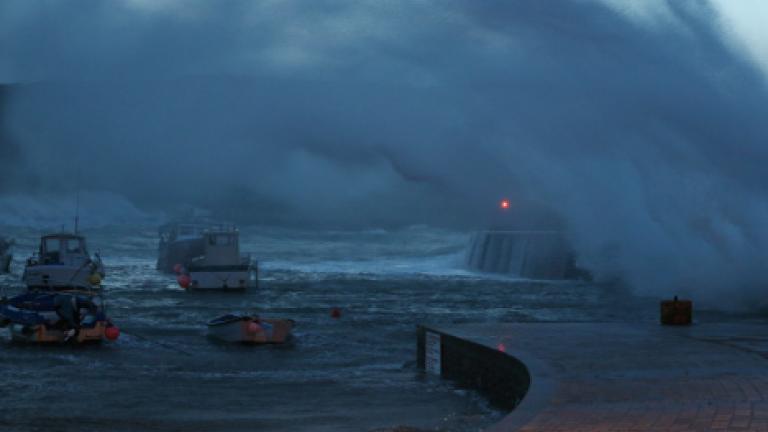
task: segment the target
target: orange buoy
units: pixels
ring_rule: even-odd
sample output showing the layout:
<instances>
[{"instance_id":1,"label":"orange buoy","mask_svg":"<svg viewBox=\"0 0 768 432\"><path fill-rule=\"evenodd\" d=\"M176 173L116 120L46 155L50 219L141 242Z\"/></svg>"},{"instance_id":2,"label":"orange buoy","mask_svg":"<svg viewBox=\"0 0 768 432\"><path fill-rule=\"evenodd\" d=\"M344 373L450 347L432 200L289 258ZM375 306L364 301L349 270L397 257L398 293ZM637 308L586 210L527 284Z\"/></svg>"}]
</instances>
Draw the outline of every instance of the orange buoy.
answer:
<instances>
[{"instance_id":1,"label":"orange buoy","mask_svg":"<svg viewBox=\"0 0 768 432\"><path fill-rule=\"evenodd\" d=\"M262 327L256 322L254 321L250 321L252 322L249 322L245 330L249 333L258 333L262 331Z\"/></svg>"},{"instance_id":2,"label":"orange buoy","mask_svg":"<svg viewBox=\"0 0 768 432\"><path fill-rule=\"evenodd\" d=\"M105 329L105 333L104 334L106 338L110 341L114 341L118 339L120 335L120 331L118 327L116 326L110 326Z\"/></svg>"},{"instance_id":3,"label":"orange buoy","mask_svg":"<svg viewBox=\"0 0 768 432\"><path fill-rule=\"evenodd\" d=\"M341 311L339 308L335 307L331 309L330 316L335 319L337 319L341 317Z\"/></svg>"},{"instance_id":4,"label":"orange buoy","mask_svg":"<svg viewBox=\"0 0 768 432\"><path fill-rule=\"evenodd\" d=\"M180 286L185 289L189 287L191 283L191 279L188 275L184 274L182 274L177 277L177 281Z\"/></svg>"}]
</instances>

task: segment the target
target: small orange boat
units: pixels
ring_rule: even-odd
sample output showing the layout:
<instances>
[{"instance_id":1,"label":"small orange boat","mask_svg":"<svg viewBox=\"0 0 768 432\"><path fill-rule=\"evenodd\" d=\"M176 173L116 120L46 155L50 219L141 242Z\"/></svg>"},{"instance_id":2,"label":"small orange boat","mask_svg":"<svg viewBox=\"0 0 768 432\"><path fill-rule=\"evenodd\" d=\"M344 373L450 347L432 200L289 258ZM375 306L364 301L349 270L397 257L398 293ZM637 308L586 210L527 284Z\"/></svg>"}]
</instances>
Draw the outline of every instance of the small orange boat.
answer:
<instances>
[{"instance_id":1,"label":"small orange boat","mask_svg":"<svg viewBox=\"0 0 768 432\"><path fill-rule=\"evenodd\" d=\"M293 320L287 319L270 319L240 315L228 314L210 321L207 323L209 336L216 339L228 342L233 342L259 344L280 344L289 341L291 337L291 332L295 324Z\"/></svg>"}]
</instances>

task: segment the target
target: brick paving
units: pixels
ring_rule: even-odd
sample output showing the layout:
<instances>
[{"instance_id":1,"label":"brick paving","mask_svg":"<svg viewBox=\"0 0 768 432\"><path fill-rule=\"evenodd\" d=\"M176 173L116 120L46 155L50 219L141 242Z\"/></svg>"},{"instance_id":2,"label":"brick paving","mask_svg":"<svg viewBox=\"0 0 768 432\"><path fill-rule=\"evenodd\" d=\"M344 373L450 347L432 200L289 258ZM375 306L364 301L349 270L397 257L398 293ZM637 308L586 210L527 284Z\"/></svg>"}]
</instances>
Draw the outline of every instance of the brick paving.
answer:
<instances>
[{"instance_id":1,"label":"brick paving","mask_svg":"<svg viewBox=\"0 0 768 432\"><path fill-rule=\"evenodd\" d=\"M537 397L526 397L518 408L490 430L496 432L517 430L522 432L637 431L768 431L768 325L752 324L702 325L685 328L670 328L652 325L606 324L581 324L508 324L497 326L476 326L442 329L449 333L494 347L503 342L507 354L518 357L528 366L532 381L530 394L537 393Z\"/></svg>"}]
</instances>

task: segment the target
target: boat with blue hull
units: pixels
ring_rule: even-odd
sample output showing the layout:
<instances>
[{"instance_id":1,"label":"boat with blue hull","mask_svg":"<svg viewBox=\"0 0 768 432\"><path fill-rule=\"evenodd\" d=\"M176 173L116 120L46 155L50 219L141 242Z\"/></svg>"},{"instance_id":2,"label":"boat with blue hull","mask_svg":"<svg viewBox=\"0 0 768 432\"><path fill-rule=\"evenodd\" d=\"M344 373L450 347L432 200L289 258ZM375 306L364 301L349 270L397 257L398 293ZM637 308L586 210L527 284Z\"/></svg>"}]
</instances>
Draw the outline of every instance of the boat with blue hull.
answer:
<instances>
[{"instance_id":1,"label":"boat with blue hull","mask_svg":"<svg viewBox=\"0 0 768 432\"><path fill-rule=\"evenodd\" d=\"M92 292L60 291L62 292L29 292L0 301L0 326L8 328L12 341L38 343L55 343L72 342L76 343L99 342L105 339L114 340L119 336L119 330L105 314L104 302L101 296Z\"/></svg>"}]
</instances>

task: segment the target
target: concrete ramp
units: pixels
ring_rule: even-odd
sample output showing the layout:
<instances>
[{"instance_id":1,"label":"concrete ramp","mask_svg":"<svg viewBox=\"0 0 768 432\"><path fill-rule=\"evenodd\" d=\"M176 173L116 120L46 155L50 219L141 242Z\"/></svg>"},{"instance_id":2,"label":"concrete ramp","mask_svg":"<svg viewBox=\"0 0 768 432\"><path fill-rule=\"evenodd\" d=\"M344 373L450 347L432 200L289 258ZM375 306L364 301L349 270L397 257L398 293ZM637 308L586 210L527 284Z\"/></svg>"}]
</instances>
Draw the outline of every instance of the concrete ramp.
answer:
<instances>
[{"instance_id":1,"label":"concrete ramp","mask_svg":"<svg viewBox=\"0 0 768 432\"><path fill-rule=\"evenodd\" d=\"M664 327L653 324L584 323L522 323L513 324L460 325L441 327L419 327L424 340L440 340L430 350L426 343L419 353L422 364L440 365L433 372L450 371L450 378L470 387L476 386L490 396L492 401L508 399L499 405L513 410L489 431L768 431L768 324L705 324L686 327ZM507 381L492 372L502 365L508 376ZM493 375L495 384L482 377ZM502 353L509 359L505 362L498 358ZM435 355L443 357L435 362Z\"/></svg>"}]
</instances>

